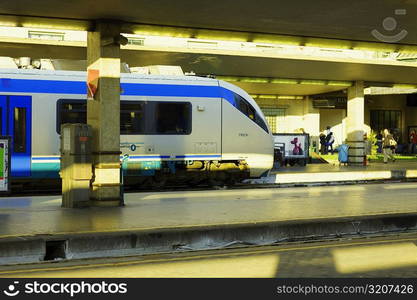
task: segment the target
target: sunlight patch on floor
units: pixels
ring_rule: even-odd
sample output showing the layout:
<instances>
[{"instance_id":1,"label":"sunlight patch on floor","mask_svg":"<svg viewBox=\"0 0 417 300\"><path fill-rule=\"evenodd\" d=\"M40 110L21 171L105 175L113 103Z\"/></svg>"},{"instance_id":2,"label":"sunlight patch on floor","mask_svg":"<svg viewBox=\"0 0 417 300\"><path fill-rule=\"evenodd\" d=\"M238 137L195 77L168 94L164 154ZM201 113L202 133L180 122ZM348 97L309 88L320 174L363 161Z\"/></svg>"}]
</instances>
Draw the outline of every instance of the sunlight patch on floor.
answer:
<instances>
[{"instance_id":1,"label":"sunlight patch on floor","mask_svg":"<svg viewBox=\"0 0 417 300\"><path fill-rule=\"evenodd\" d=\"M397 243L395 244L389 244L370 246L351 247L343 248L337 248L331 250L335 265L336 270L340 273L344 274L362 272L382 270L405 267L417 266L417 246L413 243Z\"/></svg>"}]
</instances>

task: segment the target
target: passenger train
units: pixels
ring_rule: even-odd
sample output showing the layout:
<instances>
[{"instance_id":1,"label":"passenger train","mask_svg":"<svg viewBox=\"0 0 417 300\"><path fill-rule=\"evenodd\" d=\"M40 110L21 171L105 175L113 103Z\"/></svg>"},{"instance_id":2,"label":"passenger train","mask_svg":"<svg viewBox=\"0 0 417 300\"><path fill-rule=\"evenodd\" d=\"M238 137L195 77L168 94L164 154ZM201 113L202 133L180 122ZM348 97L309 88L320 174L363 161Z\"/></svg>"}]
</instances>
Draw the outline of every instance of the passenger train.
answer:
<instances>
[{"instance_id":1,"label":"passenger train","mask_svg":"<svg viewBox=\"0 0 417 300\"><path fill-rule=\"evenodd\" d=\"M142 75L129 73L121 75L120 138L121 161L124 178L127 183L160 186L168 182L177 183L196 184L203 181L232 183L249 177L253 178L265 176L273 166L273 138L263 114L257 104L245 91L229 83L211 78L187 76ZM62 123L86 123L86 73L70 71L19 70L10 70L2 69L0 73L0 135L12 137L11 154L11 170L12 182L31 182L49 179L59 180L60 162L60 129Z\"/></svg>"}]
</instances>

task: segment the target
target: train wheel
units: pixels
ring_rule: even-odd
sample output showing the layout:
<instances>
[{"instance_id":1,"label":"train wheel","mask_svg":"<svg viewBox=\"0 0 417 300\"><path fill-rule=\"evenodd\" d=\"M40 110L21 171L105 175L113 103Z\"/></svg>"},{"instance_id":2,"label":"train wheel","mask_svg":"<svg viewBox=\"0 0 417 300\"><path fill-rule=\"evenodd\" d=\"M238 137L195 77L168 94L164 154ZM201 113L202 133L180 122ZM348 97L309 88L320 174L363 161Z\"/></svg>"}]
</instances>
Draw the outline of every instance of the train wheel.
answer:
<instances>
[{"instance_id":1,"label":"train wheel","mask_svg":"<svg viewBox=\"0 0 417 300\"><path fill-rule=\"evenodd\" d=\"M306 166L306 159L299 159L297 162L298 165L301 166Z\"/></svg>"},{"instance_id":2,"label":"train wheel","mask_svg":"<svg viewBox=\"0 0 417 300\"><path fill-rule=\"evenodd\" d=\"M223 181L211 178L209 179L208 180L208 185L213 188L221 189L225 187L225 182Z\"/></svg>"},{"instance_id":3,"label":"train wheel","mask_svg":"<svg viewBox=\"0 0 417 300\"><path fill-rule=\"evenodd\" d=\"M161 188L165 186L167 181L167 179L163 177L157 177L159 176L152 178L152 187L155 188Z\"/></svg>"},{"instance_id":4,"label":"train wheel","mask_svg":"<svg viewBox=\"0 0 417 300\"><path fill-rule=\"evenodd\" d=\"M233 174L229 174L228 176L230 176L226 179L225 183L228 185L232 186L236 184L238 181L239 183L239 177Z\"/></svg>"}]
</instances>

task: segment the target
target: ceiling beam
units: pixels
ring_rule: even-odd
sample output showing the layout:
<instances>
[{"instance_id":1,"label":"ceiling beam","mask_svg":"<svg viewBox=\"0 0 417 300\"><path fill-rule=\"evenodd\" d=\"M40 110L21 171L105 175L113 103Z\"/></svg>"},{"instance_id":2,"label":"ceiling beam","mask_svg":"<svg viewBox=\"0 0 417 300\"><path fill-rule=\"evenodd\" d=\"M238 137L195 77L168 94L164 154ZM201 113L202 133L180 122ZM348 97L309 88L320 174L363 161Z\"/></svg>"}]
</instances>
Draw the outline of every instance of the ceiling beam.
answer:
<instances>
[{"instance_id":1,"label":"ceiling beam","mask_svg":"<svg viewBox=\"0 0 417 300\"><path fill-rule=\"evenodd\" d=\"M122 46L121 59L132 67L136 66L157 65L179 65L187 72L193 71L198 74L213 74L217 76L232 76L243 82L256 81L286 84L292 81L297 84L309 84L343 85L343 82L362 80L369 82L413 84L417 84L417 64L408 62L363 60L288 55L212 49L165 48L130 45ZM86 42L37 40L24 38L0 38L0 56L17 57L28 56L34 58L67 59L82 60L86 59Z\"/></svg>"},{"instance_id":2,"label":"ceiling beam","mask_svg":"<svg viewBox=\"0 0 417 300\"><path fill-rule=\"evenodd\" d=\"M368 50L388 52L396 52L413 53L417 52L417 45L401 43L395 43L375 42L345 39L320 38L308 36L302 36L278 34L271 34L255 32L242 31L220 30L201 28L145 24L117 21L119 20L109 20L107 21L121 22L122 33L177 37L207 39L263 43L269 43L274 44L325 47L332 48L362 50ZM95 24L94 20L73 19L42 17L11 15L0 14L0 26L37 28L42 29L79 30L85 31L94 30Z\"/></svg>"},{"instance_id":3,"label":"ceiling beam","mask_svg":"<svg viewBox=\"0 0 417 300\"><path fill-rule=\"evenodd\" d=\"M94 29L94 21L89 20L71 19L60 18L40 17L29 16L19 15L10 15L0 14L0 26L9 27L18 27L37 28L48 29L71 30L77 30L86 31Z\"/></svg>"}]
</instances>

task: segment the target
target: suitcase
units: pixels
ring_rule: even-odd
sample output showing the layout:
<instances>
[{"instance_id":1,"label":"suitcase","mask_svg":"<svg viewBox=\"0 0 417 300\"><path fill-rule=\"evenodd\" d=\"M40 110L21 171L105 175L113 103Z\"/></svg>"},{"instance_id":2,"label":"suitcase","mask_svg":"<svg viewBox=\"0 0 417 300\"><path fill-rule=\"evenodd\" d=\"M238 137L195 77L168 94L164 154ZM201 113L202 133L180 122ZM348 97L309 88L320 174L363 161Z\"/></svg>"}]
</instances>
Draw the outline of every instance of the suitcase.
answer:
<instances>
[{"instance_id":1,"label":"suitcase","mask_svg":"<svg viewBox=\"0 0 417 300\"><path fill-rule=\"evenodd\" d=\"M348 150L349 146L345 144L341 144L343 145L340 145L338 155L338 159L340 164L347 164L348 162Z\"/></svg>"}]
</instances>

